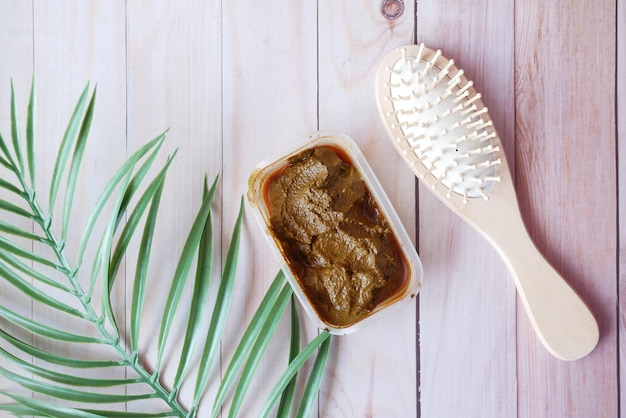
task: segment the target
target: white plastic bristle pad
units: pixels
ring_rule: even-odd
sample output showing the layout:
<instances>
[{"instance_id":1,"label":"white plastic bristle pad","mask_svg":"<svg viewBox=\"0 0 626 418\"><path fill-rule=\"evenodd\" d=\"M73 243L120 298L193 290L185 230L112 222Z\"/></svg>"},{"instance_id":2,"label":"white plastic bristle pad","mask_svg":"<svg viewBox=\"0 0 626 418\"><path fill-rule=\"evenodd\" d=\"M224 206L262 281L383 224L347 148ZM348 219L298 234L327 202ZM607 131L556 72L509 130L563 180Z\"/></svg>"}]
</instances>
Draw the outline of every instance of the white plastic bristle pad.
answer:
<instances>
[{"instance_id":1,"label":"white plastic bristle pad","mask_svg":"<svg viewBox=\"0 0 626 418\"><path fill-rule=\"evenodd\" d=\"M420 179L435 189L440 183L448 189L446 195L449 199L453 193L462 196L464 201L474 198L488 199L489 192L499 180L497 165L502 163L501 146L492 122L479 94L473 89L472 84L454 64L454 60L448 60L438 51L430 50L423 45L403 47L393 51L379 71L379 103L383 118L398 150Z\"/></svg>"}]
</instances>

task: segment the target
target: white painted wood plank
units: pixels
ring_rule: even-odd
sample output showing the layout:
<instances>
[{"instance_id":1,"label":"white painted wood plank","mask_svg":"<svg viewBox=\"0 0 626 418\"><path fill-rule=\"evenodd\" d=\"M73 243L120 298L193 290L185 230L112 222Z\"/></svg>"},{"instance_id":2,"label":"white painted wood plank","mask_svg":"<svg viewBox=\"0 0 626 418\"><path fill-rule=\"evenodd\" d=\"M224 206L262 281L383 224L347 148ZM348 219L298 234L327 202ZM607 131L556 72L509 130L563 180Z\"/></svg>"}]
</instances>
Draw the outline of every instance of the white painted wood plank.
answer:
<instances>
[{"instance_id":1,"label":"white painted wood plank","mask_svg":"<svg viewBox=\"0 0 626 418\"><path fill-rule=\"evenodd\" d=\"M615 148L615 2L607 1L600 5L596 2L582 1L567 6L551 3L516 3L516 110L518 189L523 212L532 235L545 255L584 298L596 316L601 334L599 345L588 357L570 364L551 358L531 337L532 333L522 317L518 322L519 415L524 416L616 416L618 401L616 297L616 224L617 218ZM589 62L602 63L594 67L593 77L589 76Z\"/></svg>"},{"instance_id":2,"label":"white painted wood plank","mask_svg":"<svg viewBox=\"0 0 626 418\"><path fill-rule=\"evenodd\" d=\"M374 92L375 73L383 57L395 47L413 42L414 8L412 3L404 1L405 11L397 20L388 20L380 13L381 1L361 1L338 4L332 1L320 1L319 6L319 123L321 129L339 130L352 137L359 145L390 198L410 236L415 237L415 178L399 157L386 135L376 107ZM362 417L366 416L395 417L414 417L417 412L416 325L415 318L416 304L412 303L353 335L337 338L329 362L329 369L320 393L320 417Z\"/></svg>"},{"instance_id":3,"label":"white painted wood plank","mask_svg":"<svg viewBox=\"0 0 626 418\"><path fill-rule=\"evenodd\" d=\"M0 49L0 132L5 141L11 142L10 96L11 92L11 79L14 84L18 114L23 122L26 115L26 111L33 67L32 10L32 4L24 2L0 2L0 29L4 40ZM32 303L24 302L22 293L11 286L2 285L0 295L0 304L32 319ZM12 216L3 211L2 220L6 222L11 222L27 231L31 230L33 223L16 215ZM13 193L0 188L0 199L15 202L19 201ZM15 385L0 376L0 388L4 390L9 389L15 389ZM0 167L0 175L4 178L14 181L15 177L5 167ZM13 331L15 328L5 320L0 320L0 326L5 330ZM25 240L17 240L21 245L30 246ZM1 367L7 367L6 362L3 358L0 362ZM6 402L10 400L3 396L0 402ZM27 335L25 340L30 342L31 338ZM11 350L3 345L5 349Z\"/></svg>"},{"instance_id":4,"label":"white painted wood plank","mask_svg":"<svg viewBox=\"0 0 626 418\"><path fill-rule=\"evenodd\" d=\"M83 229L99 196L110 177L126 158L125 55L123 45L125 36L124 17L124 2L118 1L106 4L75 1L60 3L36 1L33 6L35 76L37 81L38 111L42 118L38 131L39 140L38 157L38 195L43 207L48 209L48 191L54 165L54 158L76 102L82 90L88 82L98 86L94 117L90 132L90 137L83 159L82 172L77 186L66 247L67 258L75 267L76 255ZM76 321L45 308L34 308L34 319L81 334L98 335L94 327L86 321ZM78 358L101 358L114 354L106 346L95 345L76 350L70 346L37 338L40 347ZM84 289L88 289L89 273L99 238L95 238L86 253L86 262L79 277ZM84 370L85 375L113 378L124 378L124 370L101 370ZM60 229L60 218L63 201L60 197L54 210L56 217L52 225ZM125 289L119 287L112 296L123 304ZM58 294L58 298L78 307L77 299ZM94 232L94 238L99 236L105 227L103 222ZM125 388L115 388L112 392L123 393ZM124 404L113 408L123 410Z\"/></svg>"},{"instance_id":5,"label":"white painted wood plank","mask_svg":"<svg viewBox=\"0 0 626 418\"><path fill-rule=\"evenodd\" d=\"M154 366L159 328L170 283L188 233L201 203L203 184L205 176L210 185L223 168L222 157L221 7L218 2L191 1L183 2L153 2L129 1L128 6L128 61L129 153L166 129L171 128L156 166L161 168L167 156L179 149L167 177L158 221L157 236L151 257L149 298L144 309L145 324L142 329L140 346L144 347L149 368ZM183 295L182 310L177 314L166 353L162 378L163 385L170 386L175 376L186 325L191 287ZM213 229L218 232L221 227L222 193L218 192L214 206ZM194 384L183 386L179 397L184 406L188 408L192 400ZM215 273L221 270L219 233L216 234ZM129 265L128 304L129 308L134 269ZM206 395L206 401L212 400L214 387ZM212 374L220 373L219 359ZM203 325L208 326L209 316L208 312ZM200 409L199 416L207 415L206 410ZM142 406L135 411L146 411L147 407ZM191 372L192 378L198 372L195 368ZM222 177L230 176L228 172L221 172ZM188 277L188 285L194 277ZM155 405L155 410L163 406Z\"/></svg>"},{"instance_id":6,"label":"white painted wood plank","mask_svg":"<svg viewBox=\"0 0 626 418\"><path fill-rule=\"evenodd\" d=\"M421 416L426 417L506 417L516 416L516 359L515 355L516 299L514 286L501 259L483 238L448 210L424 187L420 187L419 241L425 268L425 283L420 301L420 316ZM417 12L417 41L435 49L441 49L446 57L453 59L480 92L504 144L509 162L514 162L513 133L514 120L513 75L513 2L456 1L452 2L420 1Z\"/></svg>"},{"instance_id":7,"label":"white painted wood plank","mask_svg":"<svg viewBox=\"0 0 626 418\"><path fill-rule=\"evenodd\" d=\"M315 2L245 1L241 2L224 2L223 7L223 70L224 166L223 235L225 244L232 228L242 195L246 192L248 178L255 166L262 160L278 156L317 129L317 50L316 35L317 15ZM233 304L236 308L229 319L223 347L223 360L229 359L241 334L243 325L248 323L278 270L277 264L260 228L252 216L251 208L247 205L241 252L241 259ZM284 344L271 344L266 358L262 363L249 390L250 396L240 412L240 416L256 416L270 389L287 364L288 321L283 321L274 340ZM306 318L302 317L304 343L316 335Z\"/></svg>"},{"instance_id":8,"label":"white painted wood plank","mask_svg":"<svg viewBox=\"0 0 626 418\"><path fill-rule=\"evenodd\" d=\"M617 146L618 190L618 225L619 229L618 244L618 293L619 297L618 318L618 346L619 370L618 378L621 383L626 375L626 363L622 360L626 358L626 344L620 343L626 340L626 324L624 320L626 316L626 301L621 295L626 295L626 224L624 220L626 216L626 96L626 79L624 71L626 67L626 27L620 22L626 22L626 3L622 0L617 0L617 28L616 32L617 52L617 88L616 95ZM620 384L619 399L623 399L626 393L626 385ZM619 401L620 409L618 413L623 417L626 413L626 405Z\"/></svg>"}]
</instances>

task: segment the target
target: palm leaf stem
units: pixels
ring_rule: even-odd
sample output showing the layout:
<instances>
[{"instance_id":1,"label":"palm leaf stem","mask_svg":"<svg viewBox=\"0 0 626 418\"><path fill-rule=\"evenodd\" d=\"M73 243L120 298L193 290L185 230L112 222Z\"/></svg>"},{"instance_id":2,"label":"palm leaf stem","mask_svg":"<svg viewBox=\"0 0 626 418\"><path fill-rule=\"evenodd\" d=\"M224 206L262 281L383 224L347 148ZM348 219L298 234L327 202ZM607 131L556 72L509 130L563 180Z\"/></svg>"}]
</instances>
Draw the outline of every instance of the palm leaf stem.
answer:
<instances>
[{"instance_id":1,"label":"palm leaf stem","mask_svg":"<svg viewBox=\"0 0 626 418\"><path fill-rule=\"evenodd\" d=\"M59 241L52 230L50 219L44 212L34 194L29 188L22 176L18 176L27 195L32 197L28 201L36 221L42 228L46 239L54 253L59 263L57 267L66 277L72 287L72 291L77 297L84 312L84 319L90 321L103 338L101 342L110 346L116 351L124 363L136 373L140 381L154 389L153 397L160 399L171 409L172 413L179 417L184 417L188 414L178 403L176 399L170 399L170 394L150 372L146 370L137 358L128 353L121 343L118 337L112 336L91 304L90 297L85 293L76 276L76 269L72 267L65 253L65 244Z\"/></svg>"},{"instance_id":2,"label":"palm leaf stem","mask_svg":"<svg viewBox=\"0 0 626 418\"><path fill-rule=\"evenodd\" d=\"M171 414L184 418L187 413L160 383L143 366L121 343L118 335L111 335L103 320L97 313L91 303L91 295L86 294L77 277L78 268L81 264L85 241L101 211L104 203L112 194L115 187L132 171L139 160L150 150L156 147L157 152L165 137L165 133L146 144L127 161L108 184L89 221L79 250L77 266L72 267L65 253L65 239L58 240L51 228L51 215L45 213L35 196L33 159L34 104L32 91L28 110L26 156L29 167L30 183L24 169L23 145L19 132L13 87L11 85L11 136L15 160L4 139L0 137L0 163L15 174L24 192L7 182L2 183L3 188L15 192L25 199L31 209L30 213L16 206L9 206L5 209L28 217L40 226L45 236L38 240L50 246L59 264L46 260L32 259L59 270L67 279L72 292L77 297L82 309L81 316L91 322L102 338L83 337L61 331L25 318L7 309L1 309L0 314L24 329L50 338L70 341L107 344L117 352L122 364L134 370L137 376L134 380L152 388L154 392L147 395L124 397L125 401L147 397L161 399L171 410ZM63 171L72 146L78 140L74 150L74 157L68 181L68 188L73 189L77 168L80 162L93 111L94 94L91 99L86 114L82 114L87 103L88 84L77 105L63 140L62 148L56 163L52 183L49 209L52 211ZM66 397L73 399L78 396L93 402L114 401L114 397L92 397L91 393L59 388L1 369L0 375L31 390L62 399ZM55 412L54 416L97 416L91 412L62 408L34 400L20 399L18 395L6 394L27 407L48 414ZM4 240L5 246L18 256L29 256L9 241ZM144 164L134 181L139 182L154 159L154 152L148 164ZM124 197L129 198L133 193L128 189L128 179L121 189ZM68 212L66 207L61 237L65 237ZM72 195L65 200L65 206L70 206ZM20 231L11 231L21 235Z\"/></svg>"}]
</instances>

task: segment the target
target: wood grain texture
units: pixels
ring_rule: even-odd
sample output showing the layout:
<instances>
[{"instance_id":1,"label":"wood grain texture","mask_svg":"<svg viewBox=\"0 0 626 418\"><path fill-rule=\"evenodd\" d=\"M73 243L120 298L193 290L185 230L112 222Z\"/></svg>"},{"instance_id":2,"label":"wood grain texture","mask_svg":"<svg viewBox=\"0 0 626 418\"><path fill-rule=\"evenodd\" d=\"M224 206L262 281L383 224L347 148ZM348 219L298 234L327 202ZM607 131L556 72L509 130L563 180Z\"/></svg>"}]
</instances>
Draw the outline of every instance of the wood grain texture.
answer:
<instances>
[{"instance_id":1,"label":"wood grain texture","mask_svg":"<svg viewBox=\"0 0 626 418\"><path fill-rule=\"evenodd\" d=\"M427 188L420 187L419 242L425 268L425 282L420 301L420 322L421 384L420 401L422 417L461 417L470 416L493 417L511 417L517 415L516 392L515 334L516 297L513 283L502 260L485 240L444 206ZM462 69L481 94L502 140L509 161L514 158L513 135L514 112L513 89L513 2L456 1L452 2L420 1L417 13L417 40L434 49L440 49Z\"/></svg>"},{"instance_id":2,"label":"wood grain texture","mask_svg":"<svg viewBox=\"0 0 626 418\"><path fill-rule=\"evenodd\" d=\"M37 163L37 188L42 206L47 208L49 183L54 167L54 159L74 106L86 84L91 82L91 90L98 84L97 101L94 120L90 132L91 140L85 149L83 174L77 185L75 202L66 245L70 262L75 263L76 253L84 227L101 192L116 168L125 158L126 129L125 82L126 78L125 53L117 46L124 43L124 3L119 1L106 4L72 1L61 4L36 0L33 4L33 15L29 19L35 27L33 42L34 73L37 85L38 113L44 116L38 125L39 151ZM63 315L51 315L49 308L34 306L33 319L58 327L68 326L77 334L96 335L95 329L84 321L75 321ZM68 352L66 347L43 338L35 339L42 348L82 358L102 357L110 354L106 347L93 345L77 353ZM95 372L102 377L124 378L124 370L118 370L111 373ZM58 298L76 306L76 299L58 292ZM50 209L58 215L62 210L63 201L59 198L55 207ZM87 249L87 257L93 257L97 248L94 244ZM124 289L116 289L115 297L124 299ZM90 277L84 273L79 280L86 286ZM112 392L123 393L125 388L117 388ZM59 215L53 225L60 227ZM102 227L94 233L103 233ZM123 410L123 404L117 408Z\"/></svg>"},{"instance_id":3,"label":"wood grain texture","mask_svg":"<svg viewBox=\"0 0 626 418\"><path fill-rule=\"evenodd\" d=\"M317 56L316 39L317 9L314 2L291 2L246 0L242 2L223 2L223 52L224 188L223 209L224 233L230 233L242 195L247 192L248 178L254 168L264 160L268 163L294 147L317 129L316 112L317 106L316 83ZM234 287L238 297L233 303L235 307L227 325L223 354L225 360L229 358L241 333L241 324L248 323L278 270L278 265L258 224L247 205L241 252L242 262L239 267L239 280ZM274 382L287 365L289 321L283 321L272 344L249 390L251 395L242 409L241 416L256 416ZM306 326L306 317L302 315L302 343L315 337L316 330Z\"/></svg>"},{"instance_id":4,"label":"wood grain texture","mask_svg":"<svg viewBox=\"0 0 626 418\"><path fill-rule=\"evenodd\" d=\"M156 358L156 343L164 304L168 295L169 283L174 273L178 259L202 199L203 184L205 177L209 185L223 169L222 156L222 111L221 12L220 3L197 1L175 2L156 2L128 1L127 5L128 101L128 153L133 151L166 129L170 128L158 168L163 165L167 156L178 150L166 180L163 196L171 204L163 204L159 214L158 239L152 252L151 285L153 290L144 310L146 325L142 327L140 346L144 347L148 364L153 365ZM187 313L183 308L176 318L176 326L166 350L163 378L164 382L172 382L176 372L178 354L182 347ZM212 221L217 241L214 270L217 275L221 270L221 240L219 236L221 217L213 216ZM180 394L181 403L188 408L192 398L193 385L184 385ZM131 295L134 270L130 270L127 294ZM183 296L182 306L189 306L190 288ZM207 399L213 398L217 385L212 385L206 393ZM211 372L211 376L219 376L219 362ZM144 411L148 407L140 404L135 411ZM207 315L202 326L208 327L209 315ZM222 208L221 202L216 207L219 215ZM205 409L200 409L198 414L209 414ZM222 193L218 192L217 202L221 201ZM156 411L161 405L151 405ZM197 368L192 368L191 375L197 372ZM231 173L222 173L223 178ZM137 247L130 254L136 254Z\"/></svg>"},{"instance_id":5,"label":"wood grain texture","mask_svg":"<svg viewBox=\"0 0 626 418\"><path fill-rule=\"evenodd\" d=\"M403 14L396 20L386 20L380 10L380 1L348 2L320 1L319 6L319 125L321 129L340 130L353 138L362 150L393 203L406 229L414 238L415 222L414 178L401 161L387 138L376 108L374 82L376 69L387 51L400 45L412 42L414 6L407 3ZM335 339L335 348L329 360L330 368L320 395L320 417L414 417L417 408L415 307L413 303L352 335Z\"/></svg>"},{"instance_id":6,"label":"wood grain texture","mask_svg":"<svg viewBox=\"0 0 626 418\"><path fill-rule=\"evenodd\" d=\"M615 2L606 1L601 4L583 1L570 4L548 3L516 3L515 19L516 105L516 160L519 198L527 225L538 246L552 263L582 295L596 316L601 334L600 344L587 358L576 362L564 363L551 358L531 337L530 330L523 318L518 318L518 406L520 416L617 416L618 394L615 309L616 303L616 193L614 88L615 82ZM595 67L594 77L588 77L590 62L603 63Z\"/></svg>"},{"instance_id":7,"label":"wood grain texture","mask_svg":"<svg viewBox=\"0 0 626 418\"><path fill-rule=\"evenodd\" d=\"M617 0L617 64L616 68L617 76L617 92L616 96L617 104L616 126L617 130L617 150L618 188L617 192L618 198L618 258L617 262L618 280L618 294L617 298L619 303L617 314L618 337L619 381L618 379L619 391L618 395L620 402L626 395L626 382L624 378L626 374L626 343L626 300L626 223L623 219L626 219L626 160L623 156L626 151L626 29L626 1ZM619 417L626 417L626 412L620 404Z\"/></svg>"},{"instance_id":8,"label":"wood grain texture","mask_svg":"<svg viewBox=\"0 0 626 418\"><path fill-rule=\"evenodd\" d=\"M14 41L3 43L0 49L0 118L0 131L5 141L10 141L10 107L11 81L12 79L16 95L16 103L18 111L21 116L25 115L28 101L28 95L33 69L33 46L32 7L31 2L9 3L5 2L0 4L0 28L14 36ZM33 303L23 303L21 292L10 286L3 286L1 291L2 299L2 305L27 317L32 318ZM27 231L32 230L33 222L16 215L6 214L1 219L7 222L11 222ZM14 200L14 194L0 188L0 199L11 201ZM0 326L13 332L15 328L8 321L1 319ZM15 386L0 376L0 387L5 388ZM12 176L6 168L0 166L0 174L4 178L8 175ZM22 239L19 243L29 248L31 244ZM8 402L8 398L2 396L0 402ZM24 336L26 341L32 342L32 337Z\"/></svg>"}]
</instances>

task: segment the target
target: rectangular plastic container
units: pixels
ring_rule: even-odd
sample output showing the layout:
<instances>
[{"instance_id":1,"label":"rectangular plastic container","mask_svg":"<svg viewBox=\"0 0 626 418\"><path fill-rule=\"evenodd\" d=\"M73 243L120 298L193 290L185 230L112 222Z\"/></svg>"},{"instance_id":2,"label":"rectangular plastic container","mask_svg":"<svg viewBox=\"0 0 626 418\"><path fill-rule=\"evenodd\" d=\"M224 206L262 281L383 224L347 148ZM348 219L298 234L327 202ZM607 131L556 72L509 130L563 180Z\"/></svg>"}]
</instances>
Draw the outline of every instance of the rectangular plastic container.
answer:
<instances>
[{"instance_id":1,"label":"rectangular plastic container","mask_svg":"<svg viewBox=\"0 0 626 418\"><path fill-rule=\"evenodd\" d=\"M340 335L350 334L358 330L408 302L417 295L422 282L423 268L417 252L391 203L356 143L346 135L339 132L325 131L312 134L304 141L299 143L290 151L272 160L261 162L253 171L249 179L247 197L278 261L303 308L320 329L326 330L333 334ZM323 146L337 149L345 155L360 174L377 206L386 219L398 244L399 250L407 265L407 279L404 286L389 298L380 303L367 315L355 323L345 327L329 324L320 316L307 296L306 291L290 265L279 240L272 231L269 209L265 203L266 183L277 173L285 168L289 163L289 159L303 151Z\"/></svg>"}]
</instances>

